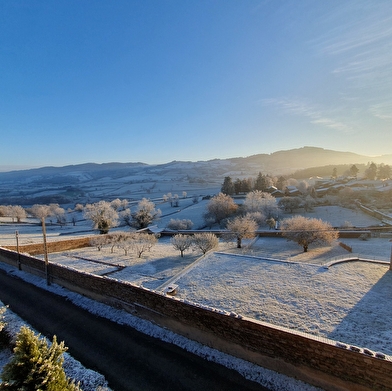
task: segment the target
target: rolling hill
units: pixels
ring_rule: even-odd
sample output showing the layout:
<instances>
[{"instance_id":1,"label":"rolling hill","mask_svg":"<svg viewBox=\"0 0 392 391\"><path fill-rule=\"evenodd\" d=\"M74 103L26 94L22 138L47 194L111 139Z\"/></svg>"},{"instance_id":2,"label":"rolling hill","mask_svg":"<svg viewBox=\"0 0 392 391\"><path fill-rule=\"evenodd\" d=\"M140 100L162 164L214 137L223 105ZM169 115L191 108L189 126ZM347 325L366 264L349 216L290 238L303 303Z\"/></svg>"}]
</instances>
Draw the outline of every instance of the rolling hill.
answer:
<instances>
[{"instance_id":1,"label":"rolling hill","mask_svg":"<svg viewBox=\"0 0 392 391\"><path fill-rule=\"evenodd\" d=\"M272 175L289 175L300 170L318 167L348 164L366 164L370 162L392 164L392 154L375 157L365 156L349 152L342 152L313 147L302 148L275 152L271 154L260 154L244 157L193 162L189 161L173 161L165 164L153 165L142 163L106 163L100 164L90 163L60 167L45 167L18 171L0 172L0 204L13 204L30 205L34 203L52 203L69 204L91 202L102 199L126 198L130 200L136 200L142 197L157 198L168 192L181 194L185 192L189 195L203 195L218 192L225 176L229 176L233 178L256 177L259 172Z\"/></svg>"}]
</instances>

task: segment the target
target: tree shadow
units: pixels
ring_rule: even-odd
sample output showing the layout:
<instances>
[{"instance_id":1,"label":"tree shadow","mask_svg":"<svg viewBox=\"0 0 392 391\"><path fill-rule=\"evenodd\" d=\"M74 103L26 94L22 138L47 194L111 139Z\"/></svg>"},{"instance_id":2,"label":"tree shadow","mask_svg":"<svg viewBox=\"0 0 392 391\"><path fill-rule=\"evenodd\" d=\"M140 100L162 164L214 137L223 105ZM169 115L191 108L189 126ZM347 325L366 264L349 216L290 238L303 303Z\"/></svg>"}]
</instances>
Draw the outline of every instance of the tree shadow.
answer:
<instances>
[{"instance_id":1,"label":"tree shadow","mask_svg":"<svg viewBox=\"0 0 392 391\"><path fill-rule=\"evenodd\" d=\"M342 342L346 344L369 349L375 352L382 352L392 356L392 318L391 314L392 304L392 271L386 270L382 276L362 298L356 304L328 336L330 338Z\"/></svg>"}]
</instances>

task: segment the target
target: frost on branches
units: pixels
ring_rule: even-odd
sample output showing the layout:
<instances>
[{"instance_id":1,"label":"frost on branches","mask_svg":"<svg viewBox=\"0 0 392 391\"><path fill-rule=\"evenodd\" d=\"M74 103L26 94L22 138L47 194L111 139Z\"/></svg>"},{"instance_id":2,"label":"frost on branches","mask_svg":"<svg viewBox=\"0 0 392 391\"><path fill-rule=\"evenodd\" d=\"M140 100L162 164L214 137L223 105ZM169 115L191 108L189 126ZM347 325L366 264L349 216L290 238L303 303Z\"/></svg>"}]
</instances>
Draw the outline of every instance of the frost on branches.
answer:
<instances>
[{"instance_id":1,"label":"frost on branches","mask_svg":"<svg viewBox=\"0 0 392 391\"><path fill-rule=\"evenodd\" d=\"M310 244L318 244L325 243L329 244L338 238L338 232L332 227L330 223L314 218L308 218L301 216L294 216L296 217L289 218L282 221L281 226L282 233L287 239L295 242L303 247L304 252L307 252Z\"/></svg>"}]
</instances>

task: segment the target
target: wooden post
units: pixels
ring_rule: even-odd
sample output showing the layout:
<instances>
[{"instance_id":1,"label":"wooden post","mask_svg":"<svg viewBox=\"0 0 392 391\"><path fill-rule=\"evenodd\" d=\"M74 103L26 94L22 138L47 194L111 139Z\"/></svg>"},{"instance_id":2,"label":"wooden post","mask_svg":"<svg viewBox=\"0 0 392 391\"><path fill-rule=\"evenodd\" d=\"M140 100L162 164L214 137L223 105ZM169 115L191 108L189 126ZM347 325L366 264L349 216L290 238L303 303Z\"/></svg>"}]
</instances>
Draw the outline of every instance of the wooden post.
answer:
<instances>
[{"instance_id":1,"label":"wooden post","mask_svg":"<svg viewBox=\"0 0 392 391\"><path fill-rule=\"evenodd\" d=\"M389 268L392 272L392 246L391 244L391 248L390 263L390 268ZM392 240L389 241L392 242Z\"/></svg>"},{"instance_id":2,"label":"wooden post","mask_svg":"<svg viewBox=\"0 0 392 391\"><path fill-rule=\"evenodd\" d=\"M19 235L18 231L15 231L16 239L16 244L18 256L18 262L17 260L18 269L21 270L20 251L19 253Z\"/></svg>"},{"instance_id":3,"label":"wooden post","mask_svg":"<svg viewBox=\"0 0 392 391\"><path fill-rule=\"evenodd\" d=\"M44 216L41 220L42 225L43 237L44 254L45 264L45 272L47 285L50 285L49 270L48 254L46 236L46 231L45 220Z\"/></svg>"}]
</instances>

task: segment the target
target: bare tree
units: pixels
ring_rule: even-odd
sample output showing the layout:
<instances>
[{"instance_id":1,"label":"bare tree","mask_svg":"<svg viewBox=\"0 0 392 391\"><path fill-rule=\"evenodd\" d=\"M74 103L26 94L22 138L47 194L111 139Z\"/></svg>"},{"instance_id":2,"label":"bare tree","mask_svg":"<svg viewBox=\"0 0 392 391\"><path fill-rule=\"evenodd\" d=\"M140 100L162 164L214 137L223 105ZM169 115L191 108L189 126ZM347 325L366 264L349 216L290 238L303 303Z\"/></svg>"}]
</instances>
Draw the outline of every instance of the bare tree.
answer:
<instances>
[{"instance_id":1,"label":"bare tree","mask_svg":"<svg viewBox=\"0 0 392 391\"><path fill-rule=\"evenodd\" d=\"M174 235L171 239L171 243L175 249L180 251L181 257L185 256L184 255L184 252L189 249L192 245L193 242L191 237L189 235L177 234L178 235Z\"/></svg>"},{"instance_id":2,"label":"bare tree","mask_svg":"<svg viewBox=\"0 0 392 391\"><path fill-rule=\"evenodd\" d=\"M255 237L255 232L257 228L257 223L253 219L248 216L241 217L237 217L231 220L227 224L227 228L229 232L226 236L231 239L235 238L237 242L237 248L242 248L242 239L250 239Z\"/></svg>"},{"instance_id":3,"label":"bare tree","mask_svg":"<svg viewBox=\"0 0 392 391\"><path fill-rule=\"evenodd\" d=\"M218 247L219 241L217 237L212 233L196 233L198 234L194 234L192 239L193 241L193 246L198 249L202 251L203 254L205 254L209 251L214 249Z\"/></svg>"},{"instance_id":4,"label":"bare tree","mask_svg":"<svg viewBox=\"0 0 392 391\"><path fill-rule=\"evenodd\" d=\"M306 218L302 216L294 216L296 217L289 218L282 221L281 226L282 233L287 239L295 242L303 247L304 252L307 252L310 244L325 243L329 244L338 238L338 232L332 227L330 223L322 221L321 219L311 218Z\"/></svg>"},{"instance_id":5,"label":"bare tree","mask_svg":"<svg viewBox=\"0 0 392 391\"><path fill-rule=\"evenodd\" d=\"M96 236L91 239L90 240L90 245L96 247L98 251L102 251L100 250L108 243L107 238L106 236Z\"/></svg>"},{"instance_id":6,"label":"bare tree","mask_svg":"<svg viewBox=\"0 0 392 391\"><path fill-rule=\"evenodd\" d=\"M133 242L131 233L125 233L125 232L120 235L114 238L114 240L111 244L114 248L115 244L116 246L124 251L124 255L127 256L129 251L133 249Z\"/></svg>"},{"instance_id":7,"label":"bare tree","mask_svg":"<svg viewBox=\"0 0 392 391\"><path fill-rule=\"evenodd\" d=\"M111 248L111 253L114 253L114 249L117 245L117 247L121 247L119 244L128 239L130 234L127 232L119 231L108 235L107 237L107 241Z\"/></svg>"},{"instance_id":8,"label":"bare tree","mask_svg":"<svg viewBox=\"0 0 392 391\"><path fill-rule=\"evenodd\" d=\"M138 258L142 258L141 257L144 252L150 251L151 248L157 243L158 239L155 235L151 234L143 233L131 233L130 238L132 242L132 249L134 249L136 253Z\"/></svg>"},{"instance_id":9,"label":"bare tree","mask_svg":"<svg viewBox=\"0 0 392 391\"><path fill-rule=\"evenodd\" d=\"M100 201L94 204L90 204L86 205L84 214L85 218L91 220L93 223L93 228L99 230L101 234L105 234L109 232L110 229L118 224L118 213L112 207L109 202L104 201Z\"/></svg>"},{"instance_id":10,"label":"bare tree","mask_svg":"<svg viewBox=\"0 0 392 391\"><path fill-rule=\"evenodd\" d=\"M211 198L207 206L207 212L205 215L205 219L214 218L215 222L220 223L224 219L230 216L237 211L238 207L231 196L220 193L219 194Z\"/></svg>"},{"instance_id":11,"label":"bare tree","mask_svg":"<svg viewBox=\"0 0 392 391\"><path fill-rule=\"evenodd\" d=\"M138 229L142 229L148 227L154 220L158 219L162 212L158 209L155 209L155 204L149 200L144 197L138 204L136 212L132 213L132 225Z\"/></svg>"}]
</instances>

